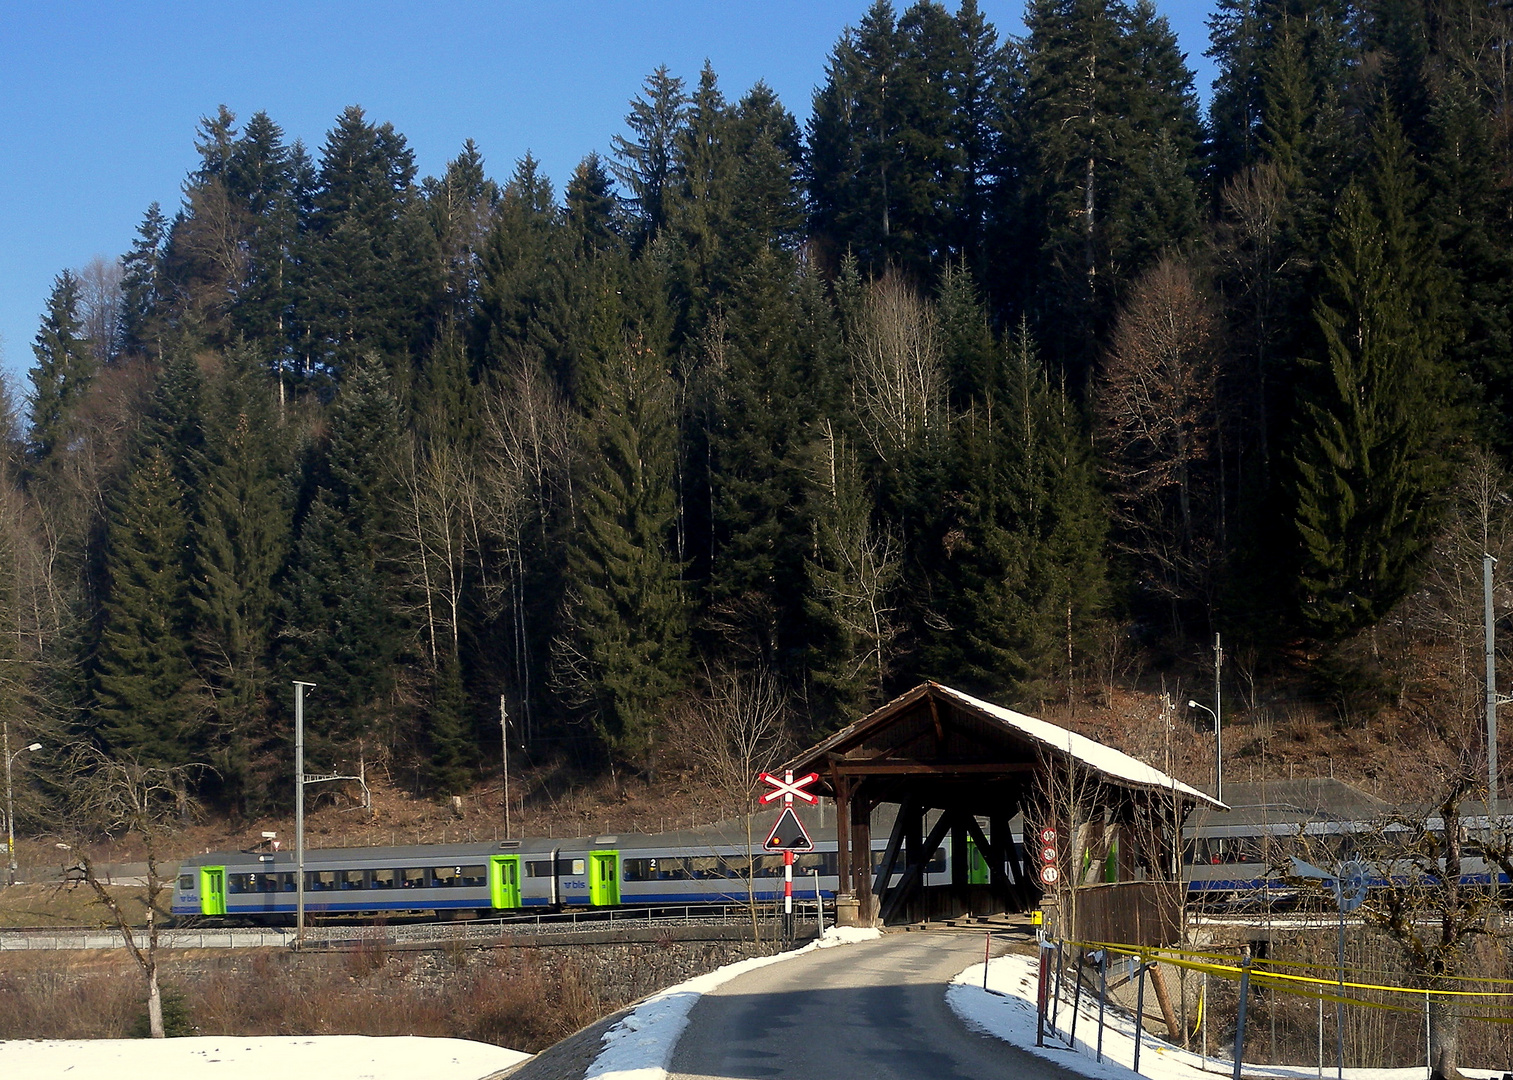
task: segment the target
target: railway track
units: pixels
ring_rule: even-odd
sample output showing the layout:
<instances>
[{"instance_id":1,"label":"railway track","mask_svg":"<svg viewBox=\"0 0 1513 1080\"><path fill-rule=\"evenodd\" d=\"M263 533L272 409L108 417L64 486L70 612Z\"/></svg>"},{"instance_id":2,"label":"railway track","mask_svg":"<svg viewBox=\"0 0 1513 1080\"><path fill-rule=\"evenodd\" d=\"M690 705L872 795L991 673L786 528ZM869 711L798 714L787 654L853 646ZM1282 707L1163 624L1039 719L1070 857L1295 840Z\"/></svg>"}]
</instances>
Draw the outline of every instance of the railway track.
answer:
<instances>
[{"instance_id":1,"label":"railway track","mask_svg":"<svg viewBox=\"0 0 1513 1080\"><path fill-rule=\"evenodd\" d=\"M458 943L480 947L512 942L523 944L588 944L618 941L671 939L686 940L726 940L751 933L752 913L743 907L658 907L572 910L472 920L367 924L353 922L321 923L306 927L303 949L314 951L371 947L424 949ZM202 949L295 947L295 928L220 927L187 925L161 929L158 946L168 949ZM22 927L0 929L0 951L113 949L125 947L119 930L97 927ZM765 912L758 912L758 926L764 938L776 933L780 923ZM797 913L797 925L813 929L817 920L812 902Z\"/></svg>"}]
</instances>

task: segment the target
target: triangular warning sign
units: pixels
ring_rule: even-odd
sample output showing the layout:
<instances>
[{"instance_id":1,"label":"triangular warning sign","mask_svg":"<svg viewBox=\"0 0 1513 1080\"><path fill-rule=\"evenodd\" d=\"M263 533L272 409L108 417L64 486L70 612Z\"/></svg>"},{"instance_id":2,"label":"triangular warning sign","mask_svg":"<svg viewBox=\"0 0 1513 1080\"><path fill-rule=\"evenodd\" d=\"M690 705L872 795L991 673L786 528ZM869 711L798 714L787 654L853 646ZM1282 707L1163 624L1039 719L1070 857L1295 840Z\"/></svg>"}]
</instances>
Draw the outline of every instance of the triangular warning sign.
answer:
<instances>
[{"instance_id":1,"label":"triangular warning sign","mask_svg":"<svg viewBox=\"0 0 1513 1080\"><path fill-rule=\"evenodd\" d=\"M813 851L813 843L793 809L789 807L784 810L764 844L765 850L776 851L788 850L799 851Z\"/></svg>"}]
</instances>

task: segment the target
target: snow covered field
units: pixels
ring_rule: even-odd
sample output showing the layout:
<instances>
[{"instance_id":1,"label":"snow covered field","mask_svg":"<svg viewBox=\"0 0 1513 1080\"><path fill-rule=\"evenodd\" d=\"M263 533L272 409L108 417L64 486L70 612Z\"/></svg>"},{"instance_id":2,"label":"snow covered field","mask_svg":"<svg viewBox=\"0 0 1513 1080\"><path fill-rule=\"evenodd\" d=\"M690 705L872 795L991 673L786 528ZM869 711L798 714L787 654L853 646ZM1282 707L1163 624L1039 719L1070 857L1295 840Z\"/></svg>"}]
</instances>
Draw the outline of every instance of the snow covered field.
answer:
<instances>
[{"instance_id":1,"label":"snow covered field","mask_svg":"<svg viewBox=\"0 0 1513 1080\"><path fill-rule=\"evenodd\" d=\"M522 1052L467 1040L417 1037L374 1037L345 1035L288 1037L196 1037L159 1040L0 1041L0 1075L9 1080L133 1080L140 1077L216 1076L217 1080L267 1080L271 1077L318 1076L328 1080L478 1080L531 1056Z\"/></svg>"},{"instance_id":2,"label":"snow covered field","mask_svg":"<svg viewBox=\"0 0 1513 1080\"><path fill-rule=\"evenodd\" d=\"M744 973L818 949L878 938L882 935L875 929L831 927L816 941L798 950L737 962L665 990L647 999L605 1034L604 1047L585 1075L585 1080L664 1080L675 1048L687 1024L689 1013L701 995Z\"/></svg>"},{"instance_id":3,"label":"snow covered field","mask_svg":"<svg viewBox=\"0 0 1513 1080\"><path fill-rule=\"evenodd\" d=\"M959 974L947 989L947 1003L965 1023L1082 1075L1099 1080L1131 1080L1134 1046L1134 1020L1110 1009L1106 1012L1102 1063L1096 1062L1097 996L1083 994L1075 1049L1068 1049L1064 1036L1071 1023L1071 1005L1063 1000L1058 1017L1062 1039L1047 1038L1047 1047L1036 1048L1036 969L1034 956L1011 955L993 959L988 966L988 993L983 989L983 964L976 964ZM1139 1073L1155 1080L1207 1080L1232 1076L1233 1062L1186 1051L1144 1032ZM1273 1066L1245 1063L1245 1077L1273 1077L1288 1080L1318 1080L1319 1071L1313 1066ZM1345 1069L1346 1080L1425 1080L1426 1067L1395 1069ZM1502 1078L1503 1070L1462 1069L1468 1077ZM1324 1080L1335 1077L1334 1067L1325 1065Z\"/></svg>"}]
</instances>

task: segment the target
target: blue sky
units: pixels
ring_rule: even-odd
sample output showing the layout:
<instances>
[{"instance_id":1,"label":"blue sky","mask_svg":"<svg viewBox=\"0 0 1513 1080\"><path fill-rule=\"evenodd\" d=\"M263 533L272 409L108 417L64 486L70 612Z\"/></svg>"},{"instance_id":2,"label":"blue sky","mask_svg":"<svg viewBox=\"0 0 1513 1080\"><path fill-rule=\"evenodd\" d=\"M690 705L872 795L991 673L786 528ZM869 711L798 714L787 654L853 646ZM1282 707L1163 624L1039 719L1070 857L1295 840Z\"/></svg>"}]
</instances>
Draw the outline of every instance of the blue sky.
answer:
<instances>
[{"instance_id":1,"label":"blue sky","mask_svg":"<svg viewBox=\"0 0 1513 1080\"><path fill-rule=\"evenodd\" d=\"M170 216L178 204L182 179L194 163L195 123L223 102L241 118L261 109L315 151L340 109L354 102L408 136L422 175L438 174L468 136L476 140L492 174L500 178L529 149L559 186L589 150L606 151L645 75L661 62L691 81L707 56L731 98L762 77L802 120L829 51L845 26L858 22L869 0L756 0L737 2L582 0L576 3L222 2L0 2L0 365L21 373L33 363L30 346L51 281L60 270L125 252L147 205L158 200ZM1177 31L1205 99L1213 70L1205 58L1207 1L1156 0ZM984 12L1003 34L1021 32L1022 0L979 0Z\"/></svg>"}]
</instances>

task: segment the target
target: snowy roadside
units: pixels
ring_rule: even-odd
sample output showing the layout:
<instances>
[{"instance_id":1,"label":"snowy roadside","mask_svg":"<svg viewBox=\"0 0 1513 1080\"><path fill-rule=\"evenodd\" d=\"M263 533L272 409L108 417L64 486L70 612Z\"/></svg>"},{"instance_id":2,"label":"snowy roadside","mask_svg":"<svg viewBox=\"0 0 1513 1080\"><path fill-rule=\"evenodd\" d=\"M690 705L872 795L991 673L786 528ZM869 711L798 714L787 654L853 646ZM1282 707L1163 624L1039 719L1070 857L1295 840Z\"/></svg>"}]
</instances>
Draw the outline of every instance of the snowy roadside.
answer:
<instances>
[{"instance_id":1,"label":"snowy roadside","mask_svg":"<svg viewBox=\"0 0 1513 1080\"><path fill-rule=\"evenodd\" d=\"M478 1080L530 1058L527 1053L469 1040L410 1036L382 1037L342 1035L336 1036L224 1037L104 1040L28 1040L0 1041L0 1074L10 1080L120 1080L124 1077L216 1075L217 1080L263 1080L276 1076L319 1076L328 1080L412 1080L419 1075L438 1080Z\"/></svg>"},{"instance_id":2,"label":"snowy roadside","mask_svg":"<svg viewBox=\"0 0 1513 1080\"><path fill-rule=\"evenodd\" d=\"M689 1013L700 997L739 975L819 949L875 939L881 936L879 930L842 927L831 927L817 940L797 950L736 962L663 991L646 999L605 1034L603 1048L586 1073L584 1080L664 1080L678 1041L687 1025Z\"/></svg>"},{"instance_id":3,"label":"snowy roadside","mask_svg":"<svg viewBox=\"0 0 1513 1080\"><path fill-rule=\"evenodd\" d=\"M947 1003L966 1024L1081 1075L1099 1080L1133 1080L1134 1019L1112 1009L1106 1011L1102 1063L1095 1061L1098 1031L1096 995L1084 995L1079 1013L1075 1049L1068 1049L1064 1034L1071 1027L1072 1008L1063 1000L1058 1017L1061 1039L1047 1038L1045 1048L1036 1048L1036 974L1035 957L1013 954L991 960L988 969L988 992L983 989L984 966L980 962L961 972L947 988ZM1141 1041L1140 1075L1152 1080L1208 1080L1232 1076L1232 1061L1185 1050L1154 1037L1146 1030ZM1317 1066L1273 1066L1245 1063L1244 1076L1293 1080L1319 1080ZM1425 1067L1392 1069L1345 1069L1346 1080L1425 1080ZM1462 1069L1469 1078L1502 1078L1503 1070ZM1336 1069L1326 1065L1322 1075L1334 1078Z\"/></svg>"}]
</instances>

